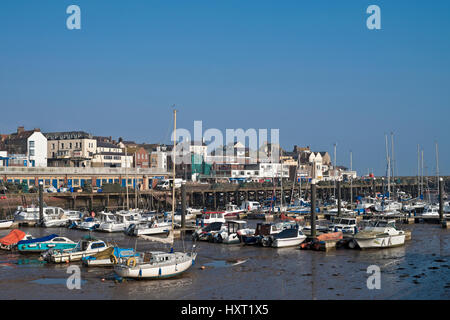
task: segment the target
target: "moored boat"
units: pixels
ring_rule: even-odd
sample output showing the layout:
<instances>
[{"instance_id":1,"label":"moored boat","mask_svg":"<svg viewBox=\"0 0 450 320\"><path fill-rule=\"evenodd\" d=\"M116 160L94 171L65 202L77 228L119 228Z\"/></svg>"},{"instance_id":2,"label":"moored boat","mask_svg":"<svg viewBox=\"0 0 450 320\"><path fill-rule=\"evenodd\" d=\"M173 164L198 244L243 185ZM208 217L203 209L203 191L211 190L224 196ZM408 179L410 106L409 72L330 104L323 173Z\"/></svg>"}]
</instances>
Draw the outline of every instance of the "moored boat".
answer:
<instances>
[{"instance_id":1,"label":"moored boat","mask_svg":"<svg viewBox=\"0 0 450 320\"><path fill-rule=\"evenodd\" d=\"M73 249L62 250L58 250L52 249L46 252L43 257L49 262L58 263L77 261L79 261L83 258L93 255L97 253L105 250L111 246L106 244L104 241L89 237L85 237L85 238L79 241Z\"/></svg>"},{"instance_id":2,"label":"moored boat","mask_svg":"<svg viewBox=\"0 0 450 320\"><path fill-rule=\"evenodd\" d=\"M22 240L17 243L17 248L19 252L24 253L38 253L46 251L50 249L62 250L75 248L76 243L69 239L65 237L61 237L55 234L51 234L51 235L39 238L28 240Z\"/></svg>"},{"instance_id":3,"label":"moored boat","mask_svg":"<svg viewBox=\"0 0 450 320\"><path fill-rule=\"evenodd\" d=\"M361 249L378 248L387 248L404 245L405 239L405 232L402 230L398 230L395 226L395 220L376 220L370 222L369 226L368 226L360 232L357 233L349 244L352 249L356 243Z\"/></svg>"}]
</instances>

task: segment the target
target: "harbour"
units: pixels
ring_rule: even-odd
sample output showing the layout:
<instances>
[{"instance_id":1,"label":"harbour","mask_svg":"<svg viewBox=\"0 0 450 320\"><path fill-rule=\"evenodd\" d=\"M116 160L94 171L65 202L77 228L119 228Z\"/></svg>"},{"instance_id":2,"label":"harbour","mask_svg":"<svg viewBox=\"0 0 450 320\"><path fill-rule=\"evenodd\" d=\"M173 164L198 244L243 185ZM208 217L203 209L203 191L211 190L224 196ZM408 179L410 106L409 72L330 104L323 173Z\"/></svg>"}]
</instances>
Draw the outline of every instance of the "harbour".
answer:
<instances>
[{"instance_id":1,"label":"harbour","mask_svg":"<svg viewBox=\"0 0 450 320\"><path fill-rule=\"evenodd\" d=\"M82 284L80 290L68 290L66 286L68 264L48 264L38 260L38 256L4 252L0 252L0 298L5 299L210 299L448 299L450 295L450 236L448 232L436 225L416 224L401 227L413 232L413 238L402 247L371 251L340 249L327 252L319 252L294 248L284 248L278 249L236 245L223 245L205 242L198 242L199 257L190 271L177 278L155 281L133 280L117 283L112 268L86 268L80 262ZM159 247L155 244L118 234L106 235L94 232L97 237L112 241L123 247L136 247L140 250L151 250ZM86 234L78 230L60 229L28 228L23 230L39 237L52 232L74 239L80 238ZM380 266L382 274L382 290L369 290L366 285L368 275L367 267L374 264ZM183 248L182 240L176 240L175 248ZM192 242L187 236L184 245L189 246ZM236 260L246 260L243 264L234 265ZM8 231L0 230L0 237Z\"/></svg>"}]
</instances>

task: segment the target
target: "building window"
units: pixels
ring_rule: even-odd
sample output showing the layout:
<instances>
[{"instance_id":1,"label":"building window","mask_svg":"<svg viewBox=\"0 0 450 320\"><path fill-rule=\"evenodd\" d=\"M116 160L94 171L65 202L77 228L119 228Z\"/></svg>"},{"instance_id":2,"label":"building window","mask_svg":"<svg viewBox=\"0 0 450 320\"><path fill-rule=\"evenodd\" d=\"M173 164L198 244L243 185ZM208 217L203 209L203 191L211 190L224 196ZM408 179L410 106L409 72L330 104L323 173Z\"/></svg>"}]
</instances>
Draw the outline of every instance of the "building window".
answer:
<instances>
[{"instance_id":1,"label":"building window","mask_svg":"<svg viewBox=\"0 0 450 320\"><path fill-rule=\"evenodd\" d=\"M72 149L72 143L69 143L69 149Z\"/></svg>"}]
</instances>

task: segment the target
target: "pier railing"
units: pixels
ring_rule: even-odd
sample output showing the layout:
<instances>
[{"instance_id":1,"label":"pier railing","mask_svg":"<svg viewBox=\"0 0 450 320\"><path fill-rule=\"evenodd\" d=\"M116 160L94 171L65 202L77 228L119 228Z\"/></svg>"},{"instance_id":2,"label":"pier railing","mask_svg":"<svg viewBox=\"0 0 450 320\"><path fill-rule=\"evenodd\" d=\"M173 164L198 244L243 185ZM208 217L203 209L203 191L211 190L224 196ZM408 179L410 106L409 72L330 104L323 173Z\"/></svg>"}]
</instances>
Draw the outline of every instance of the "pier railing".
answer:
<instances>
[{"instance_id":1,"label":"pier railing","mask_svg":"<svg viewBox=\"0 0 450 320\"><path fill-rule=\"evenodd\" d=\"M7 175L21 174L40 175L56 175L54 174L73 175L77 174L86 175L132 175L136 174L141 175L156 175L167 176L169 173L166 171L156 168L114 168L106 167L108 168L98 167L100 168L92 167L0 167L0 174Z\"/></svg>"}]
</instances>

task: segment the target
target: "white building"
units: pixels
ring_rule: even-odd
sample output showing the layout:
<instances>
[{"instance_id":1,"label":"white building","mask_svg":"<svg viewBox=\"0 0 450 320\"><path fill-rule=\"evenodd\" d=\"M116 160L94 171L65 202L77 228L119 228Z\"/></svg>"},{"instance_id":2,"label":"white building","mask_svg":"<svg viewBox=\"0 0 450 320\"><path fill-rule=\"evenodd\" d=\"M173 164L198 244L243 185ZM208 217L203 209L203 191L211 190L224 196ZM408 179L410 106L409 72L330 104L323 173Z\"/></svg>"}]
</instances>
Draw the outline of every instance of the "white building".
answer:
<instances>
[{"instance_id":1,"label":"white building","mask_svg":"<svg viewBox=\"0 0 450 320\"><path fill-rule=\"evenodd\" d=\"M231 170L231 178L236 178L255 179L260 180L258 179L284 178L289 178L289 166L278 163L260 163L258 164L246 165L244 169L240 170L239 169Z\"/></svg>"},{"instance_id":2,"label":"white building","mask_svg":"<svg viewBox=\"0 0 450 320\"><path fill-rule=\"evenodd\" d=\"M47 167L47 139L40 131L35 131L29 136L27 140L28 152L27 151L28 159L28 167Z\"/></svg>"}]
</instances>

